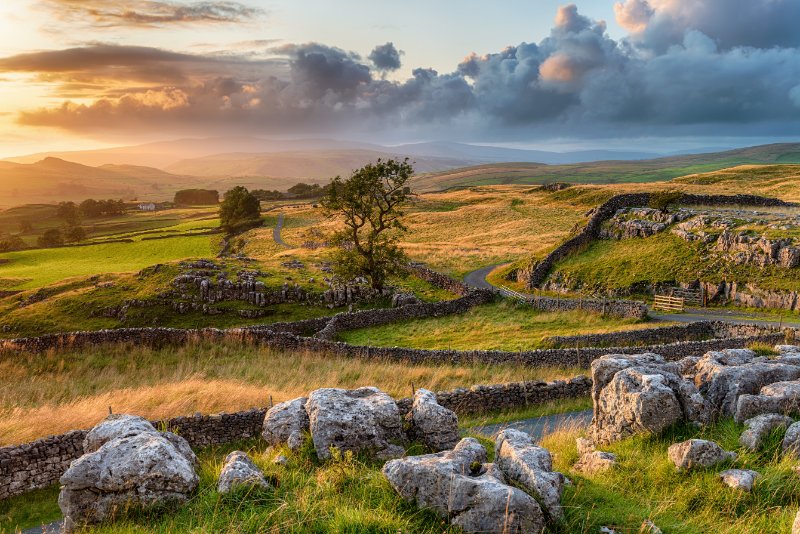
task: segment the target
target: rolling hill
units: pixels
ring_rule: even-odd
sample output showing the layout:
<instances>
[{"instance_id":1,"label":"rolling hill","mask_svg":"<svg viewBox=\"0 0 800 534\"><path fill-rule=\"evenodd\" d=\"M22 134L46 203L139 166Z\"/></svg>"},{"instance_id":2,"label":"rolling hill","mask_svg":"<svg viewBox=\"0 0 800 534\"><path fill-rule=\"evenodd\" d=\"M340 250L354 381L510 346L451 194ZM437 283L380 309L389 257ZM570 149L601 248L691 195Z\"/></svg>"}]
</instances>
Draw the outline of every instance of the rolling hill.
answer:
<instances>
[{"instance_id":1,"label":"rolling hill","mask_svg":"<svg viewBox=\"0 0 800 534\"><path fill-rule=\"evenodd\" d=\"M415 187L422 192L472 186L496 184L539 184L557 181L572 183L625 183L663 181L686 175L712 171L748 164L800 164L800 143L787 143L758 146L713 153L683 155L636 161L615 160L563 165L546 165L538 163L509 163L489 164L420 175L415 178Z\"/></svg>"}]
</instances>

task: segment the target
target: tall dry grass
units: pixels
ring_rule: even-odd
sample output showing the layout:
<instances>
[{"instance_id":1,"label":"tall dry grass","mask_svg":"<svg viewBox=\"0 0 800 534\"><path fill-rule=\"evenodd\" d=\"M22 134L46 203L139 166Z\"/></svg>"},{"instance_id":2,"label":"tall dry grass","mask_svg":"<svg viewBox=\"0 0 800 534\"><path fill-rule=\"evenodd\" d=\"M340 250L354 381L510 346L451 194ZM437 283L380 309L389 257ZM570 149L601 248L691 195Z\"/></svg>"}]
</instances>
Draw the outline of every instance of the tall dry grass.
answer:
<instances>
[{"instance_id":1,"label":"tall dry grass","mask_svg":"<svg viewBox=\"0 0 800 534\"><path fill-rule=\"evenodd\" d=\"M3 356L0 360L0 375L4 378L0 392L0 444L18 443L76 428L86 428L101 420L111 407L115 413L129 412L152 418L239 410L266 405L270 396L277 402L304 395L318 387L345 387L376 386L396 397L409 396L412 384L436 391L481 384L528 380L548 380L575 376L580 370L554 368L530 369L513 366L429 364L414 364L386 361L370 361L306 353L286 352L229 342L218 344L197 344L158 350L132 346L106 346L37 355Z\"/></svg>"}]
</instances>

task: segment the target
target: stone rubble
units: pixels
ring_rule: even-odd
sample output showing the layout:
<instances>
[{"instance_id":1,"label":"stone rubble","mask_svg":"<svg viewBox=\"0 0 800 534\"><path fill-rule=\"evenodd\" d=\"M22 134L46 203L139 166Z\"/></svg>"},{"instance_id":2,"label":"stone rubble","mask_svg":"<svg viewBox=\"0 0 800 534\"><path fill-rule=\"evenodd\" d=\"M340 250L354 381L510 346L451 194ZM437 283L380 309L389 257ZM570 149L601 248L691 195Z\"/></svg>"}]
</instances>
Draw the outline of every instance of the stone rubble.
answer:
<instances>
[{"instance_id":1,"label":"stone rubble","mask_svg":"<svg viewBox=\"0 0 800 534\"><path fill-rule=\"evenodd\" d=\"M724 484L731 488L747 492L751 492L757 478L761 476L758 472L752 470L740 469L730 469L720 473L719 476Z\"/></svg>"}]
</instances>

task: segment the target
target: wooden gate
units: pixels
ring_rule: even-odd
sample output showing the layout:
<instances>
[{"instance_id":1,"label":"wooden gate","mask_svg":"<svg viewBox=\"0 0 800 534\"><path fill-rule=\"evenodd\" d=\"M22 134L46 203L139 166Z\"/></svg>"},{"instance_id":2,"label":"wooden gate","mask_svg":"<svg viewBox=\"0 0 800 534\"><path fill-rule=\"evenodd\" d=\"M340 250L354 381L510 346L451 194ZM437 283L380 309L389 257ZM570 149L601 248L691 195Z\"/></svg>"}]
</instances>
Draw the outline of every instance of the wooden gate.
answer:
<instances>
[{"instance_id":1,"label":"wooden gate","mask_svg":"<svg viewBox=\"0 0 800 534\"><path fill-rule=\"evenodd\" d=\"M653 308L675 313L681 313L685 311L685 299L682 297L678 297L663 295L656 295Z\"/></svg>"}]
</instances>

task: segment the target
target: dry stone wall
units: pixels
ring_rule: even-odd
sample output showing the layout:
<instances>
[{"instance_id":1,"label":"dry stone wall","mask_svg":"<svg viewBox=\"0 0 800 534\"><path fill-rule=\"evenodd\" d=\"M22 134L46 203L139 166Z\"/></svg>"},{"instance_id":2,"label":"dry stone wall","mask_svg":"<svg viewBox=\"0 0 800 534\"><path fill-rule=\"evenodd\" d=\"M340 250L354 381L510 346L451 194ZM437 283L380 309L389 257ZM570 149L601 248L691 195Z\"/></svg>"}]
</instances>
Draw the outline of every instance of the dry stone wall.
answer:
<instances>
[{"instance_id":1,"label":"dry stone wall","mask_svg":"<svg viewBox=\"0 0 800 534\"><path fill-rule=\"evenodd\" d=\"M87 431L77 430L57 436L53 436L25 444L0 448L0 500L54 484L67 469L70 463L83 454L83 440ZM543 382L523 382L458 389L436 393L440 404L462 415L523 407L566 398L582 397L588 395L591 388L591 380L584 376L579 376L567 381ZM159 428L166 428L184 437L193 448L227 444L260 437L266 408L257 408L241 412L178 417L162 421L152 421ZM405 398L396 401L402 415L410 410L412 398Z\"/></svg>"},{"instance_id":2,"label":"dry stone wall","mask_svg":"<svg viewBox=\"0 0 800 534\"><path fill-rule=\"evenodd\" d=\"M612 299L565 299L537 296L531 296L526 299L527 303L537 310L546 312L582 310L600 314L640 320L645 319L648 314L648 309L645 303L637 301Z\"/></svg>"},{"instance_id":3,"label":"dry stone wall","mask_svg":"<svg viewBox=\"0 0 800 534\"><path fill-rule=\"evenodd\" d=\"M651 197L650 193L628 193L614 196L608 200L596 209L581 232L563 243L538 263L531 264L528 268L519 270L518 280L525 283L529 288L539 287L543 283L555 264L581 248L588 246L594 240L599 238L603 223L613 217L619 209L647 206ZM767 207L785 207L794 205L779 199L750 195L705 195L683 194L677 202L683 205L733 205Z\"/></svg>"}]
</instances>

